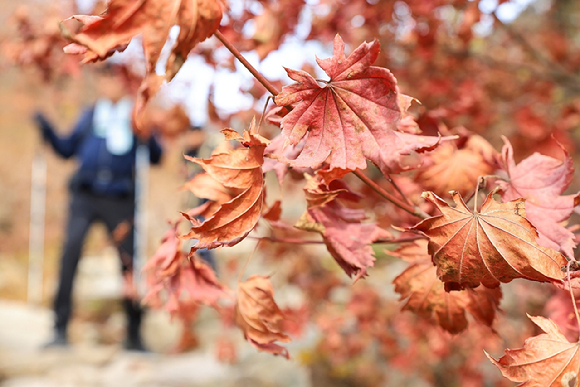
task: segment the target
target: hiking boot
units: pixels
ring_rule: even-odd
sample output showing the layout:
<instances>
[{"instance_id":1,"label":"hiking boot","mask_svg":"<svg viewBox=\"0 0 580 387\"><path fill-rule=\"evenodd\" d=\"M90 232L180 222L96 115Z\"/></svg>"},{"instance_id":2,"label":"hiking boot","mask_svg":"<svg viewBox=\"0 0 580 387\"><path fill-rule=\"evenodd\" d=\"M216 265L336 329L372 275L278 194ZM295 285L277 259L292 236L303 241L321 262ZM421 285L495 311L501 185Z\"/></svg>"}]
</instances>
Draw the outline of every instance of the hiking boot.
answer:
<instances>
[{"instance_id":1,"label":"hiking boot","mask_svg":"<svg viewBox=\"0 0 580 387\"><path fill-rule=\"evenodd\" d=\"M144 353L149 352L145 347L140 337L130 337L125 340L124 344L124 348L128 351L142 352Z\"/></svg>"},{"instance_id":2,"label":"hiking boot","mask_svg":"<svg viewBox=\"0 0 580 387\"><path fill-rule=\"evenodd\" d=\"M43 345L42 349L64 348L68 347L69 344L66 333L62 332L55 332L53 339L49 342Z\"/></svg>"}]
</instances>

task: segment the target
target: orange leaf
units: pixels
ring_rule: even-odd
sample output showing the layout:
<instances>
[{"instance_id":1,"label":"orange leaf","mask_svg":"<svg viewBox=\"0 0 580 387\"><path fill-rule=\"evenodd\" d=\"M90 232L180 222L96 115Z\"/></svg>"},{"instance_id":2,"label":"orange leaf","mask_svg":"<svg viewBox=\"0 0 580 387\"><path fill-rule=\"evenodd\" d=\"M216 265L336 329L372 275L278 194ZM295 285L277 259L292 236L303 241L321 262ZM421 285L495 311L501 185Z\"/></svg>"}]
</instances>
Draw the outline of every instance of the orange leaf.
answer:
<instances>
[{"instance_id":1,"label":"orange leaf","mask_svg":"<svg viewBox=\"0 0 580 387\"><path fill-rule=\"evenodd\" d=\"M221 0L110 0L106 12L102 17L89 17L82 15L71 16L85 25L76 35L71 37L73 42L88 48L86 60L103 60L113 52L123 48L137 35L142 34L148 73L154 73L156 64L169 35L170 29L175 25L180 26L180 33L172 49L168 64L168 79L172 78L178 70L187 55L195 45L213 34L219 26L226 4Z\"/></svg>"},{"instance_id":2,"label":"orange leaf","mask_svg":"<svg viewBox=\"0 0 580 387\"><path fill-rule=\"evenodd\" d=\"M431 153L430 158L433 164L420 170L416 176L416 180L422 184L426 189L433 190L436 194L441 195L445 194L451 190L456 190L463 195L473 191L478 183L478 177L490 174L494 171L491 161L491 157L487 157L495 152L490 144L480 136L474 135L469 138L464 146L460 149L454 144L450 142L442 143L436 150Z\"/></svg>"},{"instance_id":3,"label":"orange leaf","mask_svg":"<svg viewBox=\"0 0 580 387\"><path fill-rule=\"evenodd\" d=\"M184 184L183 189L187 189L199 198L204 198L215 202L221 205L222 204L231 200L232 196L225 187L206 173L199 173L186 183Z\"/></svg>"},{"instance_id":4,"label":"orange leaf","mask_svg":"<svg viewBox=\"0 0 580 387\"><path fill-rule=\"evenodd\" d=\"M79 46L87 47L84 53L84 62L93 62L106 59L117 51L124 51L134 36L142 35L143 47L146 64L146 76L141 85L133 113L133 124L138 131L143 127L139 118L146 103L159 89L164 79L170 81L178 72L192 49L199 43L211 36L219 27L224 11L227 7L225 0L110 0L105 14L101 17L75 15L70 18L83 23L81 30L75 35L69 37L75 45L67 46L66 52L83 53ZM179 26L179 33L165 65L166 77L156 76L156 69L162 50L168 39L172 26Z\"/></svg>"},{"instance_id":5,"label":"orange leaf","mask_svg":"<svg viewBox=\"0 0 580 387\"><path fill-rule=\"evenodd\" d=\"M513 350L508 348L505 355L497 361L486 353L491 362L498 367L504 376L513 382L521 382L520 386L535 387L546 387L577 386L580 367L580 343L570 343L561 332L557 325L551 320L539 316L527 316L546 333L526 339L523 348Z\"/></svg>"},{"instance_id":6,"label":"orange leaf","mask_svg":"<svg viewBox=\"0 0 580 387\"><path fill-rule=\"evenodd\" d=\"M395 286L395 291L401 295L401 300L406 300L402 310L409 310L424 318L434 322L450 333L459 333L467 328L468 324L465 312L470 312L478 322L491 327L495 318L497 308L502 295L500 288L488 289L482 286L475 289L468 289L460 291L445 292L444 283L439 280L436 275L436 267L432 265L431 258L427 252L427 241L418 241L412 244L405 244L391 254L412 262L411 266L398 276L393 282Z\"/></svg>"},{"instance_id":7,"label":"orange leaf","mask_svg":"<svg viewBox=\"0 0 580 387\"><path fill-rule=\"evenodd\" d=\"M246 339L254 346L260 350L283 356L289 358L287 349L275 343L276 341L285 342L290 342L291 340L283 331L285 317L272 297L274 292L268 277L258 276L251 276L247 281L238 283L238 287L237 302L235 312L235 319L236 323L242 330Z\"/></svg>"},{"instance_id":8,"label":"orange leaf","mask_svg":"<svg viewBox=\"0 0 580 387\"><path fill-rule=\"evenodd\" d=\"M227 188L237 189L241 191L237 196L225 203L209 218L205 222L201 223L186 216L193 224L190 232L181 238L199 239L194 248L215 248L221 246L232 246L240 242L256 225L261 215L264 199L264 183L262 167L264 161L263 152L269 141L254 133L254 122L252 122L251 130L244 132L244 137L239 139L245 147L224 153L215 154L209 159L199 159L185 156L189 160L198 164L203 167L207 174Z\"/></svg>"},{"instance_id":9,"label":"orange leaf","mask_svg":"<svg viewBox=\"0 0 580 387\"><path fill-rule=\"evenodd\" d=\"M537 231L525 218L524 200L520 199L504 203L498 203L489 194L478 213L469 210L458 192L453 192L454 208L431 192L424 192L423 197L438 207L442 214L425 220L413 227L430 238L429 251L437 268L437 275L446 285L446 289L475 288L481 283L486 287L493 288L517 278L539 281L561 280L564 275L560 268L566 264L566 260L560 253L536 244Z\"/></svg>"}]
</instances>

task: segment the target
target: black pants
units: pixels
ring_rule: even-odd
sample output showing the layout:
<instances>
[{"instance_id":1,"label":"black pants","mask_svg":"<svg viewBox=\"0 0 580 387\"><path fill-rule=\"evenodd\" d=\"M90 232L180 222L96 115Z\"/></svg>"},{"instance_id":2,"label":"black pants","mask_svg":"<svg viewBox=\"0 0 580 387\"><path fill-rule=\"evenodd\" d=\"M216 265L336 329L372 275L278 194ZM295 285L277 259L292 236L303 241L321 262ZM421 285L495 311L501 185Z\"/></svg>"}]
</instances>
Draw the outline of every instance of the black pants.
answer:
<instances>
[{"instance_id":1,"label":"black pants","mask_svg":"<svg viewBox=\"0 0 580 387\"><path fill-rule=\"evenodd\" d=\"M60 274L58 290L54 302L54 308L56 316L55 326L56 332L65 334L71 313L72 292L75 275L85 239L90 226L96 221L103 221L111 237L119 224L126 222L130 226L130 230L123 239L117 244L123 272L132 271L134 237L132 228L135 206L133 197L115 198L104 197L83 191L72 193L66 236L61 261ZM128 339L138 338L141 320L142 311L138 302L124 298L123 303L127 316Z\"/></svg>"}]
</instances>

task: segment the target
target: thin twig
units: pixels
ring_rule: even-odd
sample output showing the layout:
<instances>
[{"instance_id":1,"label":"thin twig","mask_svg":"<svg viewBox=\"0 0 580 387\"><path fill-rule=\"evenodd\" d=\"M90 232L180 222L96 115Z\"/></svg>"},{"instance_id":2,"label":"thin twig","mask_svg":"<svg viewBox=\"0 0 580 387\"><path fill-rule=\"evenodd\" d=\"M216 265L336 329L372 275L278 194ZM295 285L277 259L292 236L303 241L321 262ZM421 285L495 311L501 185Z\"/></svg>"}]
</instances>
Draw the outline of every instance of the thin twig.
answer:
<instances>
[{"instance_id":1,"label":"thin twig","mask_svg":"<svg viewBox=\"0 0 580 387\"><path fill-rule=\"evenodd\" d=\"M479 190L484 188L486 183L485 176L479 176L477 180L479 180L478 181L474 194L465 200L465 203L468 203L473 197L474 199L474 212L477 212L477 206Z\"/></svg>"},{"instance_id":2,"label":"thin twig","mask_svg":"<svg viewBox=\"0 0 580 387\"><path fill-rule=\"evenodd\" d=\"M399 194L408 204L412 206L414 205L410 200L402 191L400 188L392 178L389 174L384 174L384 176Z\"/></svg>"},{"instance_id":3,"label":"thin twig","mask_svg":"<svg viewBox=\"0 0 580 387\"><path fill-rule=\"evenodd\" d=\"M281 238L264 236L262 237L253 236L249 236L246 238L252 239L271 242L276 243L299 244L324 244L324 242L320 240L306 240L298 238Z\"/></svg>"},{"instance_id":4,"label":"thin twig","mask_svg":"<svg viewBox=\"0 0 580 387\"><path fill-rule=\"evenodd\" d=\"M372 243L394 244L399 243L409 242L412 242L417 240L426 239L427 237L423 235L413 235L415 236L411 236L396 238L384 238L378 239Z\"/></svg>"},{"instance_id":5,"label":"thin twig","mask_svg":"<svg viewBox=\"0 0 580 387\"><path fill-rule=\"evenodd\" d=\"M266 241L275 243L298 244L325 244L325 242L320 240L306 240L298 238L281 238L264 236L264 237L249 236L246 238L262 241ZM375 244L393 244L416 241L417 240L424 239L427 237L420 235L416 235L414 236L410 236L398 238L381 238L376 240L371 243Z\"/></svg>"},{"instance_id":6,"label":"thin twig","mask_svg":"<svg viewBox=\"0 0 580 387\"><path fill-rule=\"evenodd\" d=\"M369 178L363 173L358 170L351 172L356 176L362 181L366 184L377 193L385 199L389 201L398 207L412 215L422 219L427 219L428 215L418 208L410 205L402 201L379 186Z\"/></svg>"},{"instance_id":7,"label":"thin twig","mask_svg":"<svg viewBox=\"0 0 580 387\"><path fill-rule=\"evenodd\" d=\"M218 29L214 34L222 43L248 70L274 97L279 94L278 90L261 74L249 63L246 59L225 37Z\"/></svg>"}]
</instances>

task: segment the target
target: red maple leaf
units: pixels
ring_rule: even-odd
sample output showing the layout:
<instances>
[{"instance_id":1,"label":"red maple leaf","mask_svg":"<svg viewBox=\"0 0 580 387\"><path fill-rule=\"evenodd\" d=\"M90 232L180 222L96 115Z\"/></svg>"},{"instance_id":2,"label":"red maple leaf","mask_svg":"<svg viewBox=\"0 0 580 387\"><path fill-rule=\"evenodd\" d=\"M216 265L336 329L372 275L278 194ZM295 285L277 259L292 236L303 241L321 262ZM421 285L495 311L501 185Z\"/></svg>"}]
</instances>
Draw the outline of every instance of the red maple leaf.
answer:
<instances>
[{"instance_id":1,"label":"red maple leaf","mask_svg":"<svg viewBox=\"0 0 580 387\"><path fill-rule=\"evenodd\" d=\"M195 45L212 35L219 26L224 11L226 7L225 2L221 0L110 0L106 12L102 17L96 16L76 15L71 17L84 24L83 28L75 35L70 37L73 42L87 48L85 55L85 61L95 61L105 59L115 51L123 50L136 35L143 34L143 45L147 62L147 72L153 74L162 49L166 42L171 28L175 25L180 26L180 32L173 46L167 62L167 79L172 79L179 69Z\"/></svg>"},{"instance_id":2,"label":"red maple leaf","mask_svg":"<svg viewBox=\"0 0 580 387\"><path fill-rule=\"evenodd\" d=\"M573 233L559 223L568 219L580 201L580 194L568 195L561 195L568 187L572 180L574 172L573 162L564 149L565 158L564 162L551 157L535 153L516 165L513 159L513 149L508 140L504 138L505 144L502 150L502 159L503 165L509 176L509 181L497 181L498 185L502 188L501 198L506 201L521 198L525 198L526 218L537 228L539 236L537 241L541 245L561 251L569 257L574 257L573 249L576 245Z\"/></svg>"},{"instance_id":3,"label":"red maple leaf","mask_svg":"<svg viewBox=\"0 0 580 387\"><path fill-rule=\"evenodd\" d=\"M140 117L144 107L151 98L159 89L164 79L170 81L178 72L192 49L199 43L211 36L219 27L224 11L227 7L225 0L110 0L107 5L107 9L103 16L74 15L70 18L83 23L81 30L76 34L67 34L73 43L65 48L66 53L84 53L84 63L104 60L118 51L124 51L134 36L142 35L142 42L146 63L146 76L141 85L133 112L133 124L138 131L142 128ZM173 26L179 26L179 33L165 65L166 71L165 77L156 75L156 67Z\"/></svg>"},{"instance_id":4,"label":"red maple leaf","mask_svg":"<svg viewBox=\"0 0 580 387\"><path fill-rule=\"evenodd\" d=\"M188 256L182 252L182 240L178 238L178 221L164 235L162 242L154 256L150 259L144 269L147 281L148 292L143 301L157 307L163 306L173 315L181 316L190 313L196 307L192 304L200 304L215 305L219 298L227 296L227 288L218 281L214 272L208 265L191 254ZM165 292L166 297L162 296Z\"/></svg>"},{"instance_id":5,"label":"red maple leaf","mask_svg":"<svg viewBox=\"0 0 580 387\"><path fill-rule=\"evenodd\" d=\"M329 252L349 277L355 274L355 281L366 275L368 267L373 266L375 260L374 253L371 244L377 240L391 236L388 232L380 228L373 222L361 223L367 218L363 209L353 209L345 207L336 200L338 198L348 200L359 200L358 196L348 190L342 182L334 181L329 188L315 178L309 179L305 188L308 204L307 211L294 227L307 231L312 231L321 234Z\"/></svg>"},{"instance_id":6,"label":"red maple leaf","mask_svg":"<svg viewBox=\"0 0 580 387\"><path fill-rule=\"evenodd\" d=\"M344 52L344 42L337 33L334 43L334 55L327 59L316 59L319 65L331 79L323 87L319 86L318 81L305 71L286 69L289 77L298 82L284 87L282 91L274 100L278 106L298 105L280 122L287 144L296 145L306 136L304 147L298 157L290 162L293 167L316 167L326 161L334 168L353 170L366 168L366 159L371 160L385 173L409 169L400 163L401 156L432 149L439 141L438 137L416 136L411 134L395 131L401 114L395 77L387 69L372 66L379 54L380 42L363 43L346 58Z\"/></svg>"}]
</instances>

